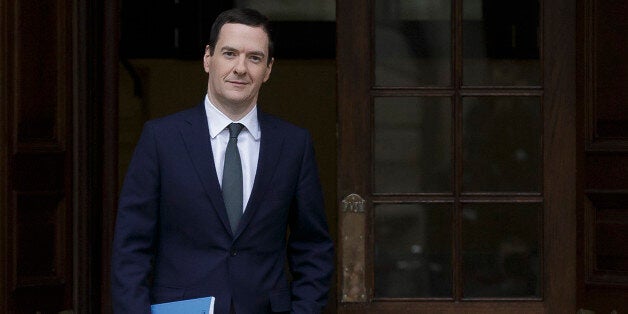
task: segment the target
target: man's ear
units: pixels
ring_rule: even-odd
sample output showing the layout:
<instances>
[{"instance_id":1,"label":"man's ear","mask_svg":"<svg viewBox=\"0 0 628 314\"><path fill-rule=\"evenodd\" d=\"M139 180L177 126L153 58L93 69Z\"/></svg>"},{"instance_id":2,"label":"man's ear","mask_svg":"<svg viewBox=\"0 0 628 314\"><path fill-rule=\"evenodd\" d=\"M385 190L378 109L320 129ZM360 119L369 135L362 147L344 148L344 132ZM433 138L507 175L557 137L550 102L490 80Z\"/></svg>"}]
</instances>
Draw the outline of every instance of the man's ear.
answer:
<instances>
[{"instance_id":1,"label":"man's ear","mask_svg":"<svg viewBox=\"0 0 628 314\"><path fill-rule=\"evenodd\" d=\"M269 79L272 69L273 64L274 62L274 58L272 58L268 64L267 67L265 76L263 82L265 82Z\"/></svg>"},{"instance_id":2,"label":"man's ear","mask_svg":"<svg viewBox=\"0 0 628 314\"><path fill-rule=\"evenodd\" d=\"M211 58L210 49L209 45L207 45L205 51L205 53L203 57L203 66L206 73L209 73L209 65Z\"/></svg>"}]
</instances>

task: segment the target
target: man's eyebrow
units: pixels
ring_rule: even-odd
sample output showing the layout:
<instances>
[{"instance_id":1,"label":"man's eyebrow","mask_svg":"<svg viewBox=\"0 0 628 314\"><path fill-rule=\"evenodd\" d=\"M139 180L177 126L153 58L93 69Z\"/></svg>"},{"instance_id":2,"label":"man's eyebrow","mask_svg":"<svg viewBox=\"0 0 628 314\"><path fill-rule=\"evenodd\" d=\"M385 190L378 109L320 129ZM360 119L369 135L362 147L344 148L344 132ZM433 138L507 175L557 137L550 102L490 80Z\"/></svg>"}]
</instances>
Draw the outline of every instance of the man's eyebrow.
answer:
<instances>
[{"instance_id":1,"label":"man's eyebrow","mask_svg":"<svg viewBox=\"0 0 628 314\"><path fill-rule=\"evenodd\" d=\"M262 57L262 58L266 56L266 54L262 51L258 50L254 50L250 52L249 51L249 55L256 55ZM228 46L223 46L221 49L221 51L238 51L238 49Z\"/></svg>"},{"instance_id":2,"label":"man's eyebrow","mask_svg":"<svg viewBox=\"0 0 628 314\"><path fill-rule=\"evenodd\" d=\"M262 51L255 50L248 53L251 55L256 55L261 57L265 57L265 53Z\"/></svg>"}]
</instances>

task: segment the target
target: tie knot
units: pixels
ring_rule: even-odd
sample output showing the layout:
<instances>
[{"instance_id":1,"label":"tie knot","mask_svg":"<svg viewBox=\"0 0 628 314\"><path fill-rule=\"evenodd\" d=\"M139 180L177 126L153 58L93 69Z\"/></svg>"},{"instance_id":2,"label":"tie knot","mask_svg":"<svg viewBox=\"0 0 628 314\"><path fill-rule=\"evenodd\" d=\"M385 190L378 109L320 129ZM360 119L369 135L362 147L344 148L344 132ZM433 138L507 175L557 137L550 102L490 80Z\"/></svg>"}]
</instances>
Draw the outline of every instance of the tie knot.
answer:
<instances>
[{"instance_id":1,"label":"tie knot","mask_svg":"<svg viewBox=\"0 0 628 314\"><path fill-rule=\"evenodd\" d=\"M243 129L244 125L239 123L232 123L228 125L229 132L230 134L230 138L237 138L242 129Z\"/></svg>"}]
</instances>

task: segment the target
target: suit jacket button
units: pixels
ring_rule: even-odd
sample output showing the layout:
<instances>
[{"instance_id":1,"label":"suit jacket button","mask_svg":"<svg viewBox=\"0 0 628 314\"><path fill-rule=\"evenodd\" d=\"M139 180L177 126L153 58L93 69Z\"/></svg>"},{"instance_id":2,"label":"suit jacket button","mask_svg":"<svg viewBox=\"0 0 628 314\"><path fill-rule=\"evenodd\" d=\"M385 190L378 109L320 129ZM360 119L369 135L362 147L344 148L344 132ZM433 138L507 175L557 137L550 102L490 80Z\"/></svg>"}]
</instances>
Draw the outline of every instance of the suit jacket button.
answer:
<instances>
[{"instance_id":1,"label":"suit jacket button","mask_svg":"<svg viewBox=\"0 0 628 314\"><path fill-rule=\"evenodd\" d=\"M232 248L230 252L231 257L232 256L236 256L238 252L237 253L237 249L233 248Z\"/></svg>"}]
</instances>

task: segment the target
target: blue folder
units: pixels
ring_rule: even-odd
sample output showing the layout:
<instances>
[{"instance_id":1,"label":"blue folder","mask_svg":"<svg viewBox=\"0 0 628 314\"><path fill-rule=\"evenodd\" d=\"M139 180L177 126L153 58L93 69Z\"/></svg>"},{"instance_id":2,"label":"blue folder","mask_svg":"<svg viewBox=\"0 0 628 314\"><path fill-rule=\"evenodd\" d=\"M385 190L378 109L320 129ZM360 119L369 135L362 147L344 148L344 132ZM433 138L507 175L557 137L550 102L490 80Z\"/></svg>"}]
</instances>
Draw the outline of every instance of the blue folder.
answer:
<instances>
[{"instance_id":1,"label":"blue folder","mask_svg":"<svg viewBox=\"0 0 628 314\"><path fill-rule=\"evenodd\" d=\"M151 305L151 310L152 314L214 314L214 305L215 297L205 297L203 298L198 298L172 302L155 304Z\"/></svg>"}]
</instances>

